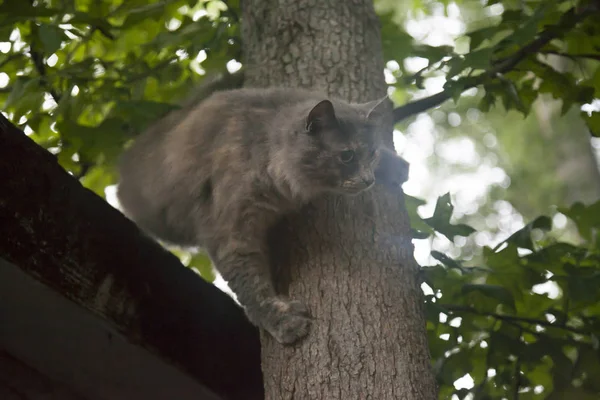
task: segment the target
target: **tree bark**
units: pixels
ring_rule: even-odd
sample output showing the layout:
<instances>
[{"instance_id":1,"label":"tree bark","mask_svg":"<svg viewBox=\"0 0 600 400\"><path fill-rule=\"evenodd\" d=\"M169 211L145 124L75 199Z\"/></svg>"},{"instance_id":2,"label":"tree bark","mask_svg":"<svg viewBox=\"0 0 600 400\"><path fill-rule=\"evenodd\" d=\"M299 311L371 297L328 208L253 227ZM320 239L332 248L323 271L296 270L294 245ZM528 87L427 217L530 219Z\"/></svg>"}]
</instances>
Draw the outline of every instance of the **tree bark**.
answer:
<instances>
[{"instance_id":1,"label":"tree bark","mask_svg":"<svg viewBox=\"0 0 600 400\"><path fill-rule=\"evenodd\" d=\"M419 286L417 265L414 260L408 220L401 193L391 194L377 188L355 198L330 196L314 203L298 214L290 217L274 230L271 242L275 272L274 279L279 290L308 305L314 319L309 336L295 346L283 347L265 333L261 333L263 372L267 399L379 399L436 399L436 387L429 363L422 295ZM244 39L245 85L256 87L279 86L317 88L350 101L367 101L382 97L386 91L379 23L371 0L278 0L248 0L243 3L242 35ZM391 117L386 140L391 145Z\"/></svg>"}]
</instances>

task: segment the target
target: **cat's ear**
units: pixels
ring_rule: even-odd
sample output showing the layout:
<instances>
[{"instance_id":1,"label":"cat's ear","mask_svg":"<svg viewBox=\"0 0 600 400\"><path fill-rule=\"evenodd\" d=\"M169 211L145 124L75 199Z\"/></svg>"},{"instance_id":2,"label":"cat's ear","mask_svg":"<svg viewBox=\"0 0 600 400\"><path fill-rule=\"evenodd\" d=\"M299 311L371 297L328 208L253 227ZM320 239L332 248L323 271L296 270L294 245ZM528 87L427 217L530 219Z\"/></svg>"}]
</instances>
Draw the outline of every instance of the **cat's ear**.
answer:
<instances>
[{"instance_id":1,"label":"cat's ear","mask_svg":"<svg viewBox=\"0 0 600 400\"><path fill-rule=\"evenodd\" d=\"M385 104L386 100L390 97L387 95L379 99L361 105L366 114L366 119L369 120L374 121L382 118L386 110Z\"/></svg>"},{"instance_id":2,"label":"cat's ear","mask_svg":"<svg viewBox=\"0 0 600 400\"><path fill-rule=\"evenodd\" d=\"M317 134L321 128L327 127L334 126L337 122L333 105L330 100L323 100L313 107L308 116L306 122L306 131L312 134Z\"/></svg>"}]
</instances>

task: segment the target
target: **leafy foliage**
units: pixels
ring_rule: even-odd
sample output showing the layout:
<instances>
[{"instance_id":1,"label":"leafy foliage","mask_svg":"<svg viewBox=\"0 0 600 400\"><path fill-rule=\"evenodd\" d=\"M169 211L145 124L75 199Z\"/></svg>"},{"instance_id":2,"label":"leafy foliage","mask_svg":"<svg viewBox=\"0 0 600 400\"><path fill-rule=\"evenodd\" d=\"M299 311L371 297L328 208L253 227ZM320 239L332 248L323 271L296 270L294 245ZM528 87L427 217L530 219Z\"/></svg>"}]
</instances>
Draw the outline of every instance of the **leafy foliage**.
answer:
<instances>
[{"instance_id":1,"label":"leafy foliage","mask_svg":"<svg viewBox=\"0 0 600 400\"><path fill-rule=\"evenodd\" d=\"M485 247L483 262L479 265L470 265L433 250L432 256L441 263L422 268L424 281L432 291L426 297L429 342L442 398L450 398L453 394L464 400L469 393L474 398L501 398L510 393L512 398L542 399L597 398L600 393L598 382L600 375L600 251L595 237L600 231L600 201L588 206L579 203L561 211L573 219L583 240L577 245L561 242L544 233L551 231L551 220L545 216L537 218L494 248ZM445 220L448 207L440 209L439 204L448 204L448 195L440 198L433 217L422 220ZM467 374L475 381L472 388L455 389L453 382Z\"/></svg>"},{"instance_id":2,"label":"leafy foliage","mask_svg":"<svg viewBox=\"0 0 600 400\"><path fill-rule=\"evenodd\" d=\"M510 8L503 12L498 22L466 33L470 43L470 51L461 55L449 46L402 46L399 54L421 57L427 59L428 65L414 74L408 74L402 66L397 73L405 79L397 81L398 86L412 84L422 89L425 77L442 73L445 77L444 90L437 95L410 103L395 111L397 121L428 109L450 98L457 100L466 89L482 85L486 93L479 106L482 111L488 111L500 100L506 110L516 109L526 116L538 94L547 93L562 101L563 115L574 105L588 104L600 96L598 85L598 62L600 58L600 28L595 21L600 15L599 6L594 1L544 1L536 0L524 2L517 9ZM561 71L556 65L555 57L562 57L577 62L583 79L579 79L570 71ZM393 18L388 14L382 15L383 33L402 40L401 29L393 24ZM583 116L593 135L597 131L600 112L593 112ZM399 53L385 51L386 57L391 59ZM507 7L511 7L510 2L503 2ZM499 3L491 0L488 5ZM388 48L384 38L384 50Z\"/></svg>"},{"instance_id":3,"label":"leafy foliage","mask_svg":"<svg viewBox=\"0 0 600 400\"><path fill-rule=\"evenodd\" d=\"M0 95L4 110L22 127L28 126L33 131L32 138L57 153L62 166L81 178L89 173L113 177L105 180L89 179L85 183L99 194L103 193L105 185L114 182L114 163L125 143L151 123L174 108L174 103L187 94L188 88L202 80L201 70L223 71L228 60L240 57L237 14L220 2L175 0L159 1L48 1L32 3L18 0L5 0L0 7L0 40L10 44L9 50L0 54L0 69L10 80ZM209 56L203 62L198 61L199 53Z\"/></svg>"},{"instance_id":4,"label":"leafy foliage","mask_svg":"<svg viewBox=\"0 0 600 400\"><path fill-rule=\"evenodd\" d=\"M0 70L8 79L6 86L0 89L0 102L4 111L37 142L56 154L61 165L80 179L82 183L101 196L105 196L105 188L117 182L115 162L127 142L160 117L177 108L177 103L188 94L188 89L202 81L204 69L216 73L226 70L226 62L240 57L238 13L219 1L156 0L48 1L31 2L18 0L5 0L0 6L0 40L11 46L0 54ZM207 280L215 279L206 256L197 255L190 262Z\"/></svg>"},{"instance_id":5,"label":"leafy foliage","mask_svg":"<svg viewBox=\"0 0 600 400\"><path fill-rule=\"evenodd\" d=\"M100 195L117 181L115 162L122 149L136 135L164 115L179 108L183 99L210 74L225 72L231 60L241 61L238 1L186 0L42 0L38 1L4 0L0 5L0 102L3 111L35 140L57 156L62 166L80 179L83 184ZM600 258L597 237L600 221L600 202L588 206L580 204L558 209L576 225L579 238L575 244L556 239L550 217L538 217L494 248L484 247L480 259L464 260L434 250L430 254L437 264L423 267L423 279L430 289L426 297L429 342L442 399L451 398L587 399L600 396ZM497 105L527 115L541 94L562 100L562 113L575 109L595 136L600 136L600 112L580 109L600 97L600 28L597 2L548 0L490 0L482 6L479 0L440 1L377 0L385 61L398 66L390 69L394 101L407 104L394 111L397 121L427 110L449 99L465 102L464 90L474 87L484 88L485 94L477 98L479 110L487 112ZM453 45L427 45L406 31L404 20L413 9L417 20L424 14L432 14L441 6L446 12L457 3L465 14L477 10L476 24ZM405 199L416 239L440 236L450 241L479 234L472 227L458 222L448 194L439 198L432 216L422 219L417 211L424 201L407 195ZM206 255L175 251L185 264L212 282L215 274ZM442 93L427 97L420 94L430 77L444 80ZM454 382L469 373L475 386L457 389ZM425 61L425 66L414 72L405 62L417 58ZM542 157L528 146L529 158Z\"/></svg>"}]
</instances>

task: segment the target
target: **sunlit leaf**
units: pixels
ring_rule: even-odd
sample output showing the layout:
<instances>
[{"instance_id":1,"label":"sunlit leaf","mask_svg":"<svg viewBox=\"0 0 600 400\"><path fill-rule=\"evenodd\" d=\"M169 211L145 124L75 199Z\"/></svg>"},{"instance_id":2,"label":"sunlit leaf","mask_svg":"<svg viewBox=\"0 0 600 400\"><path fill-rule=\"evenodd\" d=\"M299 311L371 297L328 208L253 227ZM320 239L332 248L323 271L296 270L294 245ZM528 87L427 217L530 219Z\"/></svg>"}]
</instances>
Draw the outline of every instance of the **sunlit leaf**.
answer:
<instances>
[{"instance_id":1,"label":"sunlit leaf","mask_svg":"<svg viewBox=\"0 0 600 400\"><path fill-rule=\"evenodd\" d=\"M589 115L587 113L583 112L581 114L583 119L587 125L589 129L591 134L596 137L600 137L600 112L594 112Z\"/></svg>"},{"instance_id":2,"label":"sunlit leaf","mask_svg":"<svg viewBox=\"0 0 600 400\"><path fill-rule=\"evenodd\" d=\"M405 204L413 231L413 237L417 239L423 239L429 237L433 233L433 229L427 224L423 220L419 215L417 211L418 207L426 203L424 200L404 194Z\"/></svg>"},{"instance_id":3,"label":"sunlit leaf","mask_svg":"<svg viewBox=\"0 0 600 400\"><path fill-rule=\"evenodd\" d=\"M202 253L198 253L192 257L188 265L188 267L192 268L198 271L202 278L209 282L213 282L216 277L215 271L213 267L210 259L207 255Z\"/></svg>"},{"instance_id":4,"label":"sunlit leaf","mask_svg":"<svg viewBox=\"0 0 600 400\"><path fill-rule=\"evenodd\" d=\"M414 40L409 34L405 32L399 24L394 21L394 14L390 12L378 16L381 24L381 29L383 53L386 60L402 60L411 54Z\"/></svg>"},{"instance_id":5,"label":"sunlit leaf","mask_svg":"<svg viewBox=\"0 0 600 400\"><path fill-rule=\"evenodd\" d=\"M450 194L448 193L438 198L433 216L425 219L423 221L438 232L445 236L450 240L453 240L454 236L467 236L475 231L473 228L465 224L451 224L450 220L452 216L453 207L450 200Z\"/></svg>"},{"instance_id":6,"label":"sunlit leaf","mask_svg":"<svg viewBox=\"0 0 600 400\"><path fill-rule=\"evenodd\" d=\"M440 61L442 58L454 55L452 46L434 46L422 45L418 45L413 47L412 54L419 57L426 58L429 62L430 65Z\"/></svg>"},{"instance_id":7,"label":"sunlit leaf","mask_svg":"<svg viewBox=\"0 0 600 400\"><path fill-rule=\"evenodd\" d=\"M592 239L592 232L600 230L600 201L587 206L579 202L574 203L570 208L559 208L559 211L573 220L577 226L579 232L585 239L590 240Z\"/></svg>"},{"instance_id":8,"label":"sunlit leaf","mask_svg":"<svg viewBox=\"0 0 600 400\"><path fill-rule=\"evenodd\" d=\"M485 40L488 40L501 29L500 25L496 26L492 26L483 28L464 34L470 38L470 51L476 50Z\"/></svg>"},{"instance_id":9,"label":"sunlit leaf","mask_svg":"<svg viewBox=\"0 0 600 400\"><path fill-rule=\"evenodd\" d=\"M545 232L549 231L552 227L552 221L549 217L545 216L540 216L530 223L521 229L511 235L505 242L514 244L518 247L527 249L532 250L534 249L534 245L531 238L532 232L537 229Z\"/></svg>"}]
</instances>

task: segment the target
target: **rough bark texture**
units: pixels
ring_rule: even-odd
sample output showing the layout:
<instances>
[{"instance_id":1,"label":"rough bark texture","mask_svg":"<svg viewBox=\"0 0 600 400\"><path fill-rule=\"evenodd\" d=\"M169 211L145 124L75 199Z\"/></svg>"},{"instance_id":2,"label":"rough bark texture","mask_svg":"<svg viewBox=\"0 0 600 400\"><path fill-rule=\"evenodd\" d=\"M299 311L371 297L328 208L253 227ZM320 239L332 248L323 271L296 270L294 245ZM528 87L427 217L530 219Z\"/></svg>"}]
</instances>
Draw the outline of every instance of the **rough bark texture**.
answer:
<instances>
[{"instance_id":1,"label":"rough bark texture","mask_svg":"<svg viewBox=\"0 0 600 400\"><path fill-rule=\"evenodd\" d=\"M103 318L131 341L142 346L185 371L204 386L226 399L249 399L262 398L258 332L250 324L239 307L226 295L180 264L176 257L142 234L134 224L92 192L82 187L80 183L59 166L54 156L37 145L0 115L0 256L70 300ZM0 349L5 338L5 333L18 316L11 316L7 322L0 319L0 332ZM106 352L96 352L95 342L89 341L89 352L95 352L87 363L101 362L94 357L102 357ZM24 328L22 345L32 338ZM62 315L56 315L56 325L66 323ZM0 290L0 300L8 298ZM175 390L172 396L179 398Z\"/></svg>"},{"instance_id":2,"label":"rough bark texture","mask_svg":"<svg viewBox=\"0 0 600 400\"><path fill-rule=\"evenodd\" d=\"M385 193L378 188L357 198L330 197L317 202L291 218L275 230L272 241L274 251L273 260L278 270L275 281L282 291L308 305L314 318L309 338L292 347L283 347L265 334L261 334L263 371L267 399L379 399L436 399L434 380L430 368L422 303L408 222L401 195ZM318 88L351 101L367 101L383 96L385 91L379 24L371 0L248 0L243 3L243 30L246 77L245 86L282 86ZM391 144L391 123L387 139Z\"/></svg>"}]
</instances>

